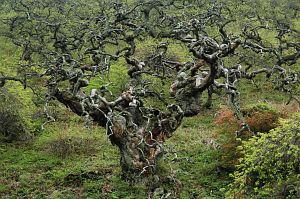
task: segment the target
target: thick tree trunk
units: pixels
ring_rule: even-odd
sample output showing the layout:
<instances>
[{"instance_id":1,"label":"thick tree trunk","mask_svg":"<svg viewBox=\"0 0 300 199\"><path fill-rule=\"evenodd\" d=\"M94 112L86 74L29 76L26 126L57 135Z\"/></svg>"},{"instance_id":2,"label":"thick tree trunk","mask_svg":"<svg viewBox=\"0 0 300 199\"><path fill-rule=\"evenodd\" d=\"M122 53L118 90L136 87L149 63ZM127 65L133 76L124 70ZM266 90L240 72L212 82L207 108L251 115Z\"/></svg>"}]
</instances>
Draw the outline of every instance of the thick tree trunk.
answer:
<instances>
[{"instance_id":1,"label":"thick tree trunk","mask_svg":"<svg viewBox=\"0 0 300 199\"><path fill-rule=\"evenodd\" d=\"M184 116L192 116L197 115L200 111L201 106L202 102L201 98L202 94L201 92L189 92L185 90L182 90L182 91L178 93L176 97L176 101L182 109L184 113Z\"/></svg>"},{"instance_id":2,"label":"thick tree trunk","mask_svg":"<svg viewBox=\"0 0 300 199\"><path fill-rule=\"evenodd\" d=\"M183 111L179 106L173 105L169 106L167 112L162 112L155 109L150 109L139 105L140 103L132 103L132 97L128 97L128 93L123 93L123 101L106 102L104 98L97 104L91 104L89 100L90 96L75 96L68 91L62 91L57 90L55 94L57 99L68 107L72 109L72 111L81 116L87 114L98 124L107 128L107 134L112 144L117 145L120 151L120 162L122 170L122 174L123 178L129 181L136 181L138 177L143 177L155 174L156 170L157 162L163 154L163 144L166 139L172 136L173 133L181 123L183 116ZM115 110L108 106L116 105Z\"/></svg>"},{"instance_id":3,"label":"thick tree trunk","mask_svg":"<svg viewBox=\"0 0 300 199\"><path fill-rule=\"evenodd\" d=\"M174 96L177 103L182 109L184 113L184 116L192 116L197 115L202 107L202 93L207 89L209 89L207 106L211 106L211 99L212 91L210 87L213 83L218 71L217 70L218 66L216 62L212 61L213 62L206 62L210 69L209 72L202 73L196 74L197 71L201 66L189 68L184 72L180 72L177 77L178 77L176 81L171 85L170 92ZM203 64L203 62L200 63Z\"/></svg>"},{"instance_id":4,"label":"thick tree trunk","mask_svg":"<svg viewBox=\"0 0 300 199\"><path fill-rule=\"evenodd\" d=\"M180 124L182 119L183 113L179 107L174 106L170 109L174 109L169 113L163 113L156 110L145 110L149 113L143 112L139 109L142 107L132 107L126 110L127 111L126 116L116 115L112 115L109 120L108 135L112 143L118 146L121 154L120 162L122 169L122 177L133 182L139 177L155 174L156 170L157 162L163 154L163 143L167 138L172 136L172 134Z\"/></svg>"}]
</instances>

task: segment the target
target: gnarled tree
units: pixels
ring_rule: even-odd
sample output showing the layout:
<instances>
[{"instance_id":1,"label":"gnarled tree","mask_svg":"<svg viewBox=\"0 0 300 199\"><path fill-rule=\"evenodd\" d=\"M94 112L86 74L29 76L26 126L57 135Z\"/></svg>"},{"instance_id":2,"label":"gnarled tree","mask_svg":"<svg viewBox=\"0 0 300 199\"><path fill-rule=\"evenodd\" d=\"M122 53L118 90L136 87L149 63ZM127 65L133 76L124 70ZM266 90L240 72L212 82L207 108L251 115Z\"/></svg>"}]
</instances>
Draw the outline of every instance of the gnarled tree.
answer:
<instances>
[{"instance_id":1,"label":"gnarled tree","mask_svg":"<svg viewBox=\"0 0 300 199\"><path fill-rule=\"evenodd\" d=\"M181 123L183 116L192 116L198 114L203 106L202 100L203 92L208 91L207 107L211 106L213 93L221 89L228 94L237 111L239 111L237 81L242 78L253 80L259 73L265 73L268 78L272 76L277 87L289 93L295 99L293 87L299 83L297 71L284 69L285 67L295 65L300 55L300 47L297 38L299 31L293 28L293 24L255 15L254 17L258 22L252 23L247 21L239 23L234 11L225 2L179 1L175 0L161 1L139 1L132 3L121 1L59 1L49 0L41 2L30 0L15 0L12 4L7 3L2 5L10 5L10 15L3 20L6 28L1 33L12 40L12 42L23 49L19 74L15 77L0 75L0 87L10 80L18 81L25 85L30 77L44 78L47 83L46 106L50 100L58 100L77 114L93 121L107 129L107 134L112 143L120 148L122 170L125 178L132 179L137 176L148 175L155 172L157 161L163 153L163 142L174 133ZM129 81L122 92L109 95L108 85L100 85L96 88L91 88L89 84L101 74L110 74L112 63L120 63L123 59L126 63L118 66L128 68ZM190 53L190 58L182 62L169 57L170 43L175 43L185 46ZM138 46L143 46L144 38L153 38L159 44L146 56L138 56ZM276 45L264 40L262 30L278 33ZM170 86L170 93L161 92L152 85L158 82L163 82ZM150 106L147 99L160 101L157 107ZM235 28L239 28L240 32L229 32ZM54 119L46 112L48 119ZM246 13L251 19L254 15ZM251 56L259 58L253 60ZM170 100L169 95L175 98Z\"/></svg>"}]
</instances>

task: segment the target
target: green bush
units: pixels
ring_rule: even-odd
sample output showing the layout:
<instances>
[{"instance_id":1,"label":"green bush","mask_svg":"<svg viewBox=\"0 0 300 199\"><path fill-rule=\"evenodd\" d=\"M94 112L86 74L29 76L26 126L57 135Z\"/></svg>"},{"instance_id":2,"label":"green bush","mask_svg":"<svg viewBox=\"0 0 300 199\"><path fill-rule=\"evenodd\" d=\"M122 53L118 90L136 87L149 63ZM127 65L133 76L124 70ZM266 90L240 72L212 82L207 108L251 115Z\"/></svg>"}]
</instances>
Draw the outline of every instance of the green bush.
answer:
<instances>
[{"instance_id":1,"label":"green bush","mask_svg":"<svg viewBox=\"0 0 300 199\"><path fill-rule=\"evenodd\" d=\"M30 137L27 131L26 125L20 113L21 104L17 99L17 98L10 94L5 90L4 89L0 89L0 140L12 141L13 140L25 140L29 138Z\"/></svg>"},{"instance_id":2,"label":"green bush","mask_svg":"<svg viewBox=\"0 0 300 199\"><path fill-rule=\"evenodd\" d=\"M251 106L248 106L242 110L243 115L245 116L249 116L256 112L265 112L276 113L277 115L278 111L276 109L269 104L264 102L258 102L260 103L256 103L249 105Z\"/></svg>"},{"instance_id":3,"label":"green bush","mask_svg":"<svg viewBox=\"0 0 300 199\"><path fill-rule=\"evenodd\" d=\"M234 181L229 187L230 189L227 193L227 198L232 198L238 195L243 195L248 196L251 198L300 198L300 167L299 169L300 162L300 113L296 113L291 119L281 120L279 127L276 128L265 134L261 134L243 142L243 144L240 148L244 156L240 161L240 163L233 175Z\"/></svg>"}]
</instances>

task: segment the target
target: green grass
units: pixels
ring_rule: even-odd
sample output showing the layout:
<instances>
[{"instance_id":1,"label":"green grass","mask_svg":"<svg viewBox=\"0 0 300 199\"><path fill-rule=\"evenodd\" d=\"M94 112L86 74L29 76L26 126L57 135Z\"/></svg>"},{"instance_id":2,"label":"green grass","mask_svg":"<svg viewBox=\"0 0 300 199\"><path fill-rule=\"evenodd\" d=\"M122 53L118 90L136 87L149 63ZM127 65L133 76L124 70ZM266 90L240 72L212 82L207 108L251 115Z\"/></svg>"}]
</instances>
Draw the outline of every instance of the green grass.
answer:
<instances>
[{"instance_id":1,"label":"green grass","mask_svg":"<svg viewBox=\"0 0 300 199\"><path fill-rule=\"evenodd\" d=\"M0 190L0 198L44 198L48 197L53 198L145 198L147 190L146 185L131 185L121 180L120 175L119 158L118 149L110 144L103 129L95 127L90 131L84 128L83 120L79 122L70 120L68 123L58 122L47 125L47 130L30 142L24 143L8 143L0 145L1 156L0 179L1 183ZM217 157L221 152L204 142L205 139L210 139L212 122L212 112L203 116L186 119L183 125L170 140L166 144L167 153L160 163L159 169L160 178L165 182L159 186L164 188L165 192L175 194L181 198L192 198L196 197L219 198L221 197L220 189L227 184L227 179L222 176L217 175L216 170L218 163ZM65 155L61 154L49 149L49 144L58 143L61 139L74 140L90 140L91 146L80 145L80 142L74 142L80 146L72 146L65 143L60 143L66 147L77 147L77 150L71 150ZM94 177L87 177L86 173L96 173ZM176 181L165 180L172 176ZM61 146L55 144L57 152ZM174 160L174 151L178 156Z\"/></svg>"},{"instance_id":2,"label":"green grass","mask_svg":"<svg viewBox=\"0 0 300 199\"><path fill-rule=\"evenodd\" d=\"M111 146L105 137L103 130L99 132L89 132L85 129L83 133L78 125L76 133L73 127L62 133L65 138L94 140L94 144L90 149L84 153L77 154L75 150L65 156L60 155L47 150L47 144L57 141L58 126L62 127L62 124L56 123L53 128L34 140L28 143L1 144L1 167L0 169L2 185L0 191L1 198L18 198L22 197L37 198L41 198L48 196L55 195L54 199L60 196L70 196L70 198L81 197L81 192L76 192L77 189L90 190L85 188L85 178L80 186L81 187L74 186L78 183L72 180L68 181L65 180L68 175L78 175L80 179L80 174L92 171L101 173L110 172L118 172L119 168L117 167L118 157L117 150ZM101 184L103 180L102 176L96 183ZM81 145L82 149L88 147ZM63 147L73 147L67 145ZM56 146L59 150L60 145Z\"/></svg>"}]
</instances>

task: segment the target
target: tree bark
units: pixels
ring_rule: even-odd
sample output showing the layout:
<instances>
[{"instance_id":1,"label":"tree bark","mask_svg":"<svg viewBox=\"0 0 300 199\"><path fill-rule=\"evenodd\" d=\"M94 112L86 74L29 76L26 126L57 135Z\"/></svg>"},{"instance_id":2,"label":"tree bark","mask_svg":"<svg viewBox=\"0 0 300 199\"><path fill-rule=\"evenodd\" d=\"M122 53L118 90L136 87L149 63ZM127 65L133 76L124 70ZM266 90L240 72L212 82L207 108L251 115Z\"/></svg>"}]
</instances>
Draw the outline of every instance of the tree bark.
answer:
<instances>
[{"instance_id":1,"label":"tree bark","mask_svg":"<svg viewBox=\"0 0 300 199\"><path fill-rule=\"evenodd\" d=\"M143 107L140 102L133 103L133 96L129 97L127 91L123 96L122 100L119 99L113 102L106 102L104 99L97 104L93 104L89 103L89 96L81 95L78 94L74 96L70 91L62 91L56 90L55 96L59 101L67 106L75 113L81 116L87 114L99 125L106 127L108 136L112 144L118 146L121 155L120 160L123 178L129 181L136 181L138 177L146 177L156 173L157 162L164 153L163 144L166 139L172 136L173 133L181 123L183 116L183 112L179 106L173 105L168 106L168 111L164 112L154 109Z\"/></svg>"}]
</instances>

